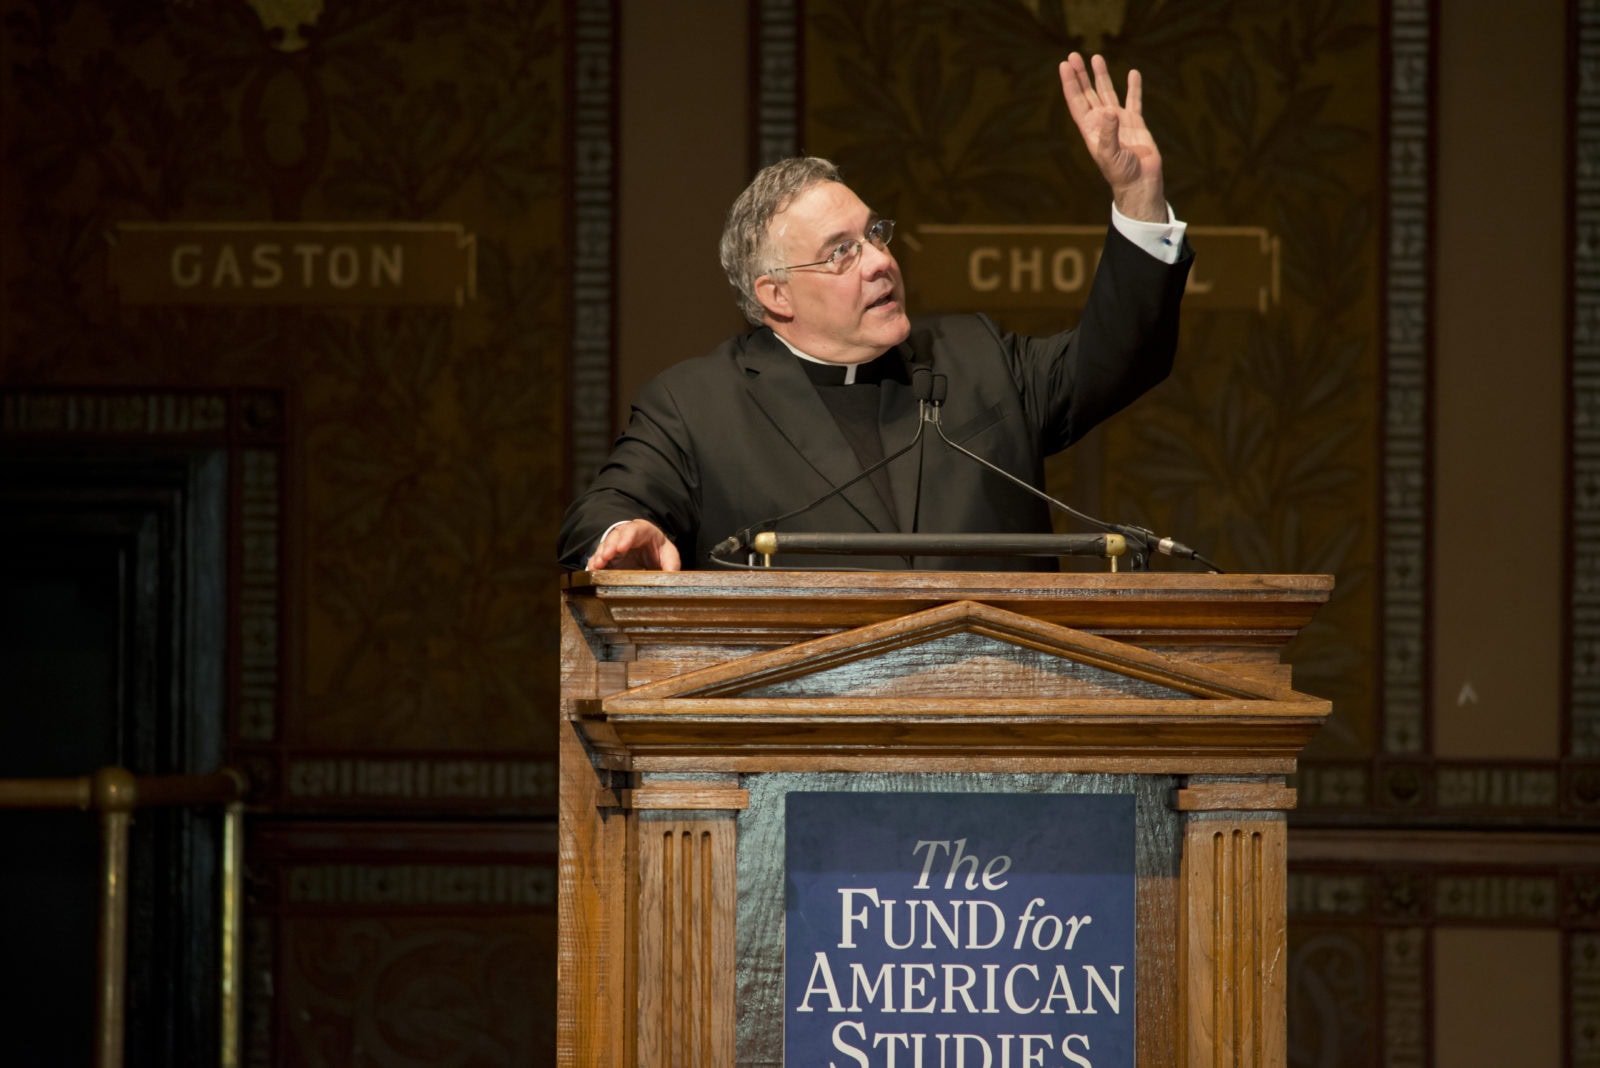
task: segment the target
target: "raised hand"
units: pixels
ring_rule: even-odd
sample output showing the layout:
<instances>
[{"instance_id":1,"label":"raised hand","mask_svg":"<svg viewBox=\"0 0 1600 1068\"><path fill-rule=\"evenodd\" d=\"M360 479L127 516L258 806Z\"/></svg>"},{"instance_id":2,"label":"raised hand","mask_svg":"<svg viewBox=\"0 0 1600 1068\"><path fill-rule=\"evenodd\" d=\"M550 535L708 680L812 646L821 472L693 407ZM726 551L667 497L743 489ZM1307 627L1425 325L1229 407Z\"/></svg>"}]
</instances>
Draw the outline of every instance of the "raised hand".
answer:
<instances>
[{"instance_id":1,"label":"raised hand","mask_svg":"<svg viewBox=\"0 0 1600 1068\"><path fill-rule=\"evenodd\" d=\"M1058 68L1067 106L1090 154L1110 186L1116 208L1129 218L1152 222L1168 221L1160 153L1142 117L1142 78L1136 69L1128 73L1126 105L1120 103L1103 56L1092 57L1093 77L1080 54L1073 52Z\"/></svg>"}]
</instances>

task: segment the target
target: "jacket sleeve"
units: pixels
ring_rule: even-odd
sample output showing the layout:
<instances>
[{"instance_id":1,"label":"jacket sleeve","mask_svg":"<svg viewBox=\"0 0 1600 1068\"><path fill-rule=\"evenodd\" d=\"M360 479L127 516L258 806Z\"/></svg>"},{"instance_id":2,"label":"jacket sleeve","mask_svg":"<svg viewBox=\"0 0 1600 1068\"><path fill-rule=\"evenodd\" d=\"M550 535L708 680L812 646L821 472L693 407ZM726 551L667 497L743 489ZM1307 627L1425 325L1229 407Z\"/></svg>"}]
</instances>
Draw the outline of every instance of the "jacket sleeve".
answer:
<instances>
[{"instance_id":1,"label":"jacket sleeve","mask_svg":"<svg viewBox=\"0 0 1600 1068\"><path fill-rule=\"evenodd\" d=\"M1043 456L1061 451L1164 379L1172 368L1178 337L1179 308L1194 254L1186 243L1176 264L1166 265L1135 246L1111 227L1085 309L1076 329L1037 339L1008 333L1000 339L1026 413L1036 429Z\"/></svg>"},{"instance_id":2,"label":"jacket sleeve","mask_svg":"<svg viewBox=\"0 0 1600 1068\"><path fill-rule=\"evenodd\" d=\"M694 454L693 433L670 388L660 377L645 385L635 402L629 422L589 489L573 501L564 515L558 542L559 562L566 567L581 570L602 534L616 522L645 518L663 530L687 560L692 556L699 512L698 475Z\"/></svg>"}]
</instances>

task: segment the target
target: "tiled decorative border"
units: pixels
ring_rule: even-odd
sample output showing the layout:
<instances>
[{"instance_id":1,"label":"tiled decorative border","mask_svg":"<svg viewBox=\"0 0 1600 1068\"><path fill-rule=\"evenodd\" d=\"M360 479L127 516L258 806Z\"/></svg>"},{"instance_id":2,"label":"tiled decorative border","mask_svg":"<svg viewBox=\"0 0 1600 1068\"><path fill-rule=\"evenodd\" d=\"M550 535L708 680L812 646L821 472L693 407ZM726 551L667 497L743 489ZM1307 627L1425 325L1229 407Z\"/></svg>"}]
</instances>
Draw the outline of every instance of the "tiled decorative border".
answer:
<instances>
[{"instance_id":1,"label":"tiled decorative border","mask_svg":"<svg viewBox=\"0 0 1600 1068\"><path fill-rule=\"evenodd\" d=\"M568 479L574 492L589 484L608 453L612 440L616 194L616 168L617 14L614 0L573 0L572 86L573 104L571 187L572 219L572 343L568 389L569 415Z\"/></svg>"},{"instance_id":2,"label":"tiled decorative border","mask_svg":"<svg viewBox=\"0 0 1600 1068\"><path fill-rule=\"evenodd\" d=\"M800 153L800 121L803 39L801 0L760 0L753 13L751 40L751 64L754 76L755 96L753 135L754 169Z\"/></svg>"},{"instance_id":3,"label":"tiled decorative border","mask_svg":"<svg viewBox=\"0 0 1600 1068\"><path fill-rule=\"evenodd\" d=\"M1572 143L1574 240L1572 248L1571 428L1570 497L1570 688L1568 753L1575 757L1600 757L1600 0L1577 0L1574 11L1576 114Z\"/></svg>"},{"instance_id":4,"label":"tiled decorative border","mask_svg":"<svg viewBox=\"0 0 1600 1068\"><path fill-rule=\"evenodd\" d=\"M1600 871L1590 866L1540 867L1486 871L1468 867L1411 868L1391 866L1358 871L1297 867L1288 878L1288 903L1291 924L1301 921L1421 925L1594 928L1600 925Z\"/></svg>"},{"instance_id":5,"label":"tiled decorative border","mask_svg":"<svg viewBox=\"0 0 1600 1068\"><path fill-rule=\"evenodd\" d=\"M282 800L290 806L341 807L403 807L409 812L419 804L447 805L450 809L479 808L525 812L532 808L553 808L557 793L558 770L555 759L511 760L455 756L384 758L363 754L297 754L286 763Z\"/></svg>"},{"instance_id":6,"label":"tiled decorative border","mask_svg":"<svg viewBox=\"0 0 1600 1068\"><path fill-rule=\"evenodd\" d=\"M1568 982L1570 1013L1568 1025L1568 1063L1574 1068L1600 1068L1600 933L1583 932L1572 935L1568 943Z\"/></svg>"},{"instance_id":7,"label":"tiled decorative border","mask_svg":"<svg viewBox=\"0 0 1600 1068\"><path fill-rule=\"evenodd\" d=\"M1319 762L1303 764L1296 778L1298 823L1316 823L1342 817L1359 817L1378 826L1398 817L1408 823L1457 822L1466 819L1495 822L1536 820L1540 824L1592 827L1600 813L1600 762L1594 759L1512 763L1484 763L1419 759L1389 760L1381 758L1372 762Z\"/></svg>"},{"instance_id":8,"label":"tiled decorative border","mask_svg":"<svg viewBox=\"0 0 1600 1068\"><path fill-rule=\"evenodd\" d=\"M1426 627L1428 480L1429 240L1431 34L1429 0L1393 0L1389 14L1389 146L1386 296L1387 337L1384 366L1383 488L1382 528L1384 557L1381 630L1381 683L1382 751L1392 755L1421 753L1427 748L1425 631Z\"/></svg>"},{"instance_id":9,"label":"tiled decorative border","mask_svg":"<svg viewBox=\"0 0 1600 1068\"><path fill-rule=\"evenodd\" d=\"M365 865L359 864L310 864L289 866L284 873L287 902L295 906L444 906L463 911L478 908L555 908L557 895L557 879L554 867L505 864L442 865L420 864Z\"/></svg>"},{"instance_id":10,"label":"tiled decorative border","mask_svg":"<svg viewBox=\"0 0 1600 1068\"><path fill-rule=\"evenodd\" d=\"M1382 970L1383 1012L1382 1044L1384 1068L1423 1068L1428 1063L1427 962L1430 946L1426 930L1414 926L1386 930L1383 935L1383 966Z\"/></svg>"},{"instance_id":11,"label":"tiled decorative border","mask_svg":"<svg viewBox=\"0 0 1600 1068\"><path fill-rule=\"evenodd\" d=\"M237 740L246 743L269 743L276 740L282 689L281 656L282 638L279 602L282 579L280 563L282 539L282 485L280 455L273 450L245 449L239 454L238 510L239 670L236 728Z\"/></svg>"},{"instance_id":12,"label":"tiled decorative border","mask_svg":"<svg viewBox=\"0 0 1600 1068\"><path fill-rule=\"evenodd\" d=\"M252 918L245 925L246 944L244 954L246 965L244 988L246 1030L243 1039L245 1064L250 1068L272 1068L275 1063L273 1027L276 989L276 924L270 919Z\"/></svg>"}]
</instances>

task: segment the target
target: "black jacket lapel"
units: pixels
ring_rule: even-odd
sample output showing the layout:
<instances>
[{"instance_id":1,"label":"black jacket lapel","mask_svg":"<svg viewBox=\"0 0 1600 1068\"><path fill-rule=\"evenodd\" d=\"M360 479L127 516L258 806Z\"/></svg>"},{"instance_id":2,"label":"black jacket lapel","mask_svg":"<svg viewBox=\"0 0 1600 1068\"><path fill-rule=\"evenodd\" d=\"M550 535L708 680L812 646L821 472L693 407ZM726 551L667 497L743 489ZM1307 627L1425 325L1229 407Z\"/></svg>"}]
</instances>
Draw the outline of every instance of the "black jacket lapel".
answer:
<instances>
[{"instance_id":1,"label":"black jacket lapel","mask_svg":"<svg viewBox=\"0 0 1600 1068\"><path fill-rule=\"evenodd\" d=\"M740 358L750 396L791 449L833 486L839 486L861 473L861 464L795 357L769 330L758 331ZM895 531L895 522L869 480L864 478L839 495L853 506L868 526L878 531Z\"/></svg>"}]
</instances>

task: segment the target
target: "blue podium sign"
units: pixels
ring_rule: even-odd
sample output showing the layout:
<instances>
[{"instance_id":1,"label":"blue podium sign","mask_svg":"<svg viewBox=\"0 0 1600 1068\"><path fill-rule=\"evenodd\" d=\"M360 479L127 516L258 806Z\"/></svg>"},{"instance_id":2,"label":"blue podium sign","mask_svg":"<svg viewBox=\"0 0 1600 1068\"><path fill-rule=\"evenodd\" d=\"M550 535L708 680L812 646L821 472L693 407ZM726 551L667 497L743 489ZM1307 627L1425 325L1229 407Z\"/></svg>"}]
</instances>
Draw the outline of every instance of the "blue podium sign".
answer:
<instances>
[{"instance_id":1,"label":"blue podium sign","mask_svg":"<svg viewBox=\"0 0 1600 1068\"><path fill-rule=\"evenodd\" d=\"M850 1068L1107 1068L1134 1065L1135 840L1133 795L796 793L786 801L785 988L785 1064Z\"/></svg>"}]
</instances>

